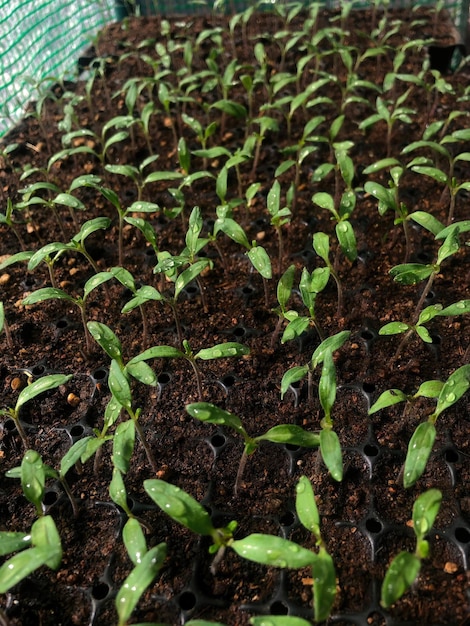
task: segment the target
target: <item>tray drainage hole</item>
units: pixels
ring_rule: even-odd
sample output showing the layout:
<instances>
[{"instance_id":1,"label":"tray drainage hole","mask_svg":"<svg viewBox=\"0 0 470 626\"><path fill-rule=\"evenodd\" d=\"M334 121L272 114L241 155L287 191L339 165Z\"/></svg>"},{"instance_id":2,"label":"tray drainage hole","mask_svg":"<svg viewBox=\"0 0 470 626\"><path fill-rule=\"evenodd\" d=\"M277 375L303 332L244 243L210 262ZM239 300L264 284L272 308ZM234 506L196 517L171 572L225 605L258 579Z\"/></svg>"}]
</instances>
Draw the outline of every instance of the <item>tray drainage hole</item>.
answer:
<instances>
[{"instance_id":1,"label":"tray drainage hole","mask_svg":"<svg viewBox=\"0 0 470 626\"><path fill-rule=\"evenodd\" d=\"M6 434L10 434L16 431L16 423L14 419L12 418L7 418L3 424L3 429Z\"/></svg>"},{"instance_id":2,"label":"tray drainage hole","mask_svg":"<svg viewBox=\"0 0 470 626\"><path fill-rule=\"evenodd\" d=\"M63 330L69 326L69 324L68 320L63 318L58 320L55 325L57 330Z\"/></svg>"},{"instance_id":3,"label":"tray drainage hole","mask_svg":"<svg viewBox=\"0 0 470 626\"><path fill-rule=\"evenodd\" d=\"M194 593L190 591L185 591L181 593L178 599L178 603L180 608L184 611L189 611L193 609L196 605L196 597Z\"/></svg>"},{"instance_id":4,"label":"tray drainage hole","mask_svg":"<svg viewBox=\"0 0 470 626\"><path fill-rule=\"evenodd\" d=\"M34 376L40 376L44 374L46 370L46 368L44 365L40 364L39 365L33 366L31 369L31 374Z\"/></svg>"},{"instance_id":5,"label":"tray drainage hole","mask_svg":"<svg viewBox=\"0 0 470 626\"><path fill-rule=\"evenodd\" d=\"M85 427L81 424L76 424L69 429L69 433L71 437L75 438L79 438L83 435L85 431Z\"/></svg>"},{"instance_id":6,"label":"tray drainage hole","mask_svg":"<svg viewBox=\"0 0 470 626\"><path fill-rule=\"evenodd\" d=\"M462 544L466 544L470 542L470 532L467 528L463 527L456 527L454 533L455 537L458 542Z\"/></svg>"},{"instance_id":7,"label":"tray drainage hole","mask_svg":"<svg viewBox=\"0 0 470 626\"><path fill-rule=\"evenodd\" d=\"M456 450L452 449L447 449L449 450L446 450L444 455L445 459L446 462L450 463L454 463L458 462L459 458L459 456Z\"/></svg>"},{"instance_id":8,"label":"tray drainage hole","mask_svg":"<svg viewBox=\"0 0 470 626\"><path fill-rule=\"evenodd\" d=\"M92 374L93 379L98 382L101 382L106 380L108 375L108 370L104 368L99 368L95 370L94 370Z\"/></svg>"},{"instance_id":9,"label":"tray drainage hole","mask_svg":"<svg viewBox=\"0 0 470 626\"><path fill-rule=\"evenodd\" d=\"M223 385L223 386L228 388L233 386L235 384L236 380L234 375L230 374L225 376L224 376L221 381L221 382Z\"/></svg>"},{"instance_id":10,"label":"tray drainage hole","mask_svg":"<svg viewBox=\"0 0 470 626\"><path fill-rule=\"evenodd\" d=\"M286 511L279 519L279 521L282 526L286 526L288 527L294 524L296 520L296 518L293 512L291 511Z\"/></svg>"},{"instance_id":11,"label":"tray drainage hole","mask_svg":"<svg viewBox=\"0 0 470 626\"><path fill-rule=\"evenodd\" d=\"M158 384L163 386L168 384L170 382L171 378L170 374L166 372L163 372L158 375L157 380Z\"/></svg>"},{"instance_id":12,"label":"tray drainage hole","mask_svg":"<svg viewBox=\"0 0 470 626\"><path fill-rule=\"evenodd\" d=\"M373 383L365 382L362 384L362 388L364 392L364 393L369 394L374 392L375 390L375 384Z\"/></svg>"},{"instance_id":13,"label":"tray drainage hole","mask_svg":"<svg viewBox=\"0 0 470 626\"><path fill-rule=\"evenodd\" d=\"M57 492L56 491L51 489L44 492L43 503L47 506L51 506L55 503L57 502L58 498L59 497Z\"/></svg>"},{"instance_id":14,"label":"tray drainage hole","mask_svg":"<svg viewBox=\"0 0 470 626\"><path fill-rule=\"evenodd\" d=\"M288 607L284 602L280 601L276 601L271 604L270 609L270 614L273 615L287 615L288 613Z\"/></svg>"},{"instance_id":15,"label":"tray drainage hole","mask_svg":"<svg viewBox=\"0 0 470 626\"><path fill-rule=\"evenodd\" d=\"M365 523L365 527L368 532L375 534L379 534L382 530L383 526L382 524L378 519L374 518L368 518Z\"/></svg>"},{"instance_id":16,"label":"tray drainage hole","mask_svg":"<svg viewBox=\"0 0 470 626\"><path fill-rule=\"evenodd\" d=\"M211 437L210 441L211 445L215 448L220 448L224 446L226 442L226 438L221 434L216 434Z\"/></svg>"},{"instance_id":17,"label":"tray drainage hole","mask_svg":"<svg viewBox=\"0 0 470 626\"><path fill-rule=\"evenodd\" d=\"M377 457L380 451L378 447L376 445L372 444L366 444L363 449L364 453L367 457Z\"/></svg>"},{"instance_id":18,"label":"tray drainage hole","mask_svg":"<svg viewBox=\"0 0 470 626\"><path fill-rule=\"evenodd\" d=\"M98 601L104 600L110 592L110 587L107 583L103 582L99 582L94 584L91 591L92 598Z\"/></svg>"}]
</instances>

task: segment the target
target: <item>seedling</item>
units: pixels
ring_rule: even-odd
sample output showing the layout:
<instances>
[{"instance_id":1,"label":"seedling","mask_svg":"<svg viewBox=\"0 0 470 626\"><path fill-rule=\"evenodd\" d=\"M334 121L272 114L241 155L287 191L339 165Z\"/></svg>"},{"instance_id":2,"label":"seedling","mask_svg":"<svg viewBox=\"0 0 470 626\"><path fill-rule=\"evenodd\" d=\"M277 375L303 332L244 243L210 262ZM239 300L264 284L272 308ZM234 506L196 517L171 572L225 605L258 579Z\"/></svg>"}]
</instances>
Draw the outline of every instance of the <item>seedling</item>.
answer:
<instances>
[{"instance_id":1,"label":"seedling","mask_svg":"<svg viewBox=\"0 0 470 626\"><path fill-rule=\"evenodd\" d=\"M318 446L320 442L317 434L306 431L300 427L295 425L284 424L273 427L263 434L256 437L251 437L245 429L240 419L235 415L210 403L204 402L200 402L187 405L186 410L191 416L201 421L230 428L236 431L244 439L244 449L240 461L235 483L234 492L237 494L243 471L248 457L256 451L262 441L268 441L274 443L289 444L301 446L309 448Z\"/></svg>"},{"instance_id":2,"label":"seedling","mask_svg":"<svg viewBox=\"0 0 470 626\"><path fill-rule=\"evenodd\" d=\"M278 273L281 274L282 260L284 252L282 229L283 226L290 223L290 219L292 214L290 208L287 206L281 208L280 195L281 189L279 181L275 180L267 196L267 207L271 217L271 224L275 228L278 239Z\"/></svg>"},{"instance_id":3,"label":"seedling","mask_svg":"<svg viewBox=\"0 0 470 626\"><path fill-rule=\"evenodd\" d=\"M399 390L394 389L383 392L369 410L369 414L403 401L412 402L421 397L432 398L438 398L435 410L431 413L426 421L418 425L410 440L403 470L403 482L405 489L413 486L423 473L425 469L433 447L436 436L436 429L435 424L440 414L458 401L466 392L470 386L470 364L461 367L454 371L444 383L437 381L427 381L423 383L415 394L410 396Z\"/></svg>"},{"instance_id":4,"label":"seedling","mask_svg":"<svg viewBox=\"0 0 470 626\"><path fill-rule=\"evenodd\" d=\"M414 503L412 516L413 528L416 538L416 548L414 553L403 551L395 556L388 568L381 589L381 605L388 609L393 604L414 584L420 572L422 559L429 557L429 543L425 538L431 531L442 501L442 493L436 489L430 489L418 497Z\"/></svg>"},{"instance_id":5,"label":"seedling","mask_svg":"<svg viewBox=\"0 0 470 626\"><path fill-rule=\"evenodd\" d=\"M460 190L470 190L470 181L465 181L459 184L454 175L455 165L460 161L466 162L470 161L470 152L458 152L456 155L444 146L446 145L470 140L470 131L467 129L461 129L444 136L439 142L432 140L431 132L436 131L436 127L432 127L425 139L408 144L402 151L402 154L408 154L416 150L426 149L431 150L435 157L443 159L447 162L447 167L445 170L438 167L434 161L420 156L412 160L407 166L417 173L430 177L439 183L444 184L444 192L448 192L450 200L447 222L448 226L452 222L454 214L456 197Z\"/></svg>"},{"instance_id":6,"label":"seedling","mask_svg":"<svg viewBox=\"0 0 470 626\"><path fill-rule=\"evenodd\" d=\"M314 553L312 568L313 574L314 608L315 621L320 622L328 619L336 596L336 575L333 561L327 550L320 531L320 517L311 483L306 476L302 476L299 480L296 487L296 499L295 503L297 515L302 525L315 536L318 552Z\"/></svg>"},{"instance_id":7,"label":"seedling","mask_svg":"<svg viewBox=\"0 0 470 626\"><path fill-rule=\"evenodd\" d=\"M29 447L27 437L22 423L20 417L20 413L23 406L41 394L66 384L72 377L72 375L54 374L50 374L42 377L31 383L21 391L18 397L14 408L0 409L0 414L13 419L19 435L26 451Z\"/></svg>"},{"instance_id":8,"label":"seedling","mask_svg":"<svg viewBox=\"0 0 470 626\"><path fill-rule=\"evenodd\" d=\"M308 380L308 399L309 403L313 403L313 373L317 366L323 363L324 358L327 351L333 352L340 348L347 340L350 335L350 331L342 331L323 340L313 353L311 358L307 364L300 366L295 366L286 371L283 376L281 382L281 397L282 399L291 385L300 381L307 376Z\"/></svg>"},{"instance_id":9,"label":"seedling","mask_svg":"<svg viewBox=\"0 0 470 626\"><path fill-rule=\"evenodd\" d=\"M86 346L86 351L89 355L92 350L91 340L87 326L86 303L90 293L100 285L112 278L112 274L105 272L99 272L86 281L84 288L83 296L78 296L74 297L62 290L54 287L38 289L23 299L22 303L25 307L52 299L59 299L75 305L79 308L85 336Z\"/></svg>"},{"instance_id":10,"label":"seedling","mask_svg":"<svg viewBox=\"0 0 470 626\"><path fill-rule=\"evenodd\" d=\"M3 302L0 301L0 333L4 331L7 345L11 350L13 347L13 341L9 325L6 319Z\"/></svg>"},{"instance_id":11,"label":"seedling","mask_svg":"<svg viewBox=\"0 0 470 626\"><path fill-rule=\"evenodd\" d=\"M438 250L435 264L431 264L409 263L397 265L391 269L389 273L398 284L409 285L415 284L423 280L427 279L427 281L415 309L413 320L414 325L418 321L424 301L432 287L434 280L441 271L441 266L444 261L455 254L458 250L460 246L458 235L459 231L457 223L448 233L444 241ZM438 235L441 229L438 222L438 229L436 236Z\"/></svg>"},{"instance_id":12,"label":"seedling","mask_svg":"<svg viewBox=\"0 0 470 626\"><path fill-rule=\"evenodd\" d=\"M65 475L69 468L61 465L60 473L48 465L44 463L39 453L33 450L27 450L24 455L20 466L10 469L4 475L9 478L20 478L24 495L35 506L37 515L41 518L45 513L44 497L45 493L45 482L49 478L59 481L70 501L75 517L79 516L76 502L72 494Z\"/></svg>"},{"instance_id":13,"label":"seedling","mask_svg":"<svg viewBox=\"0 0 470 626\"><path fill-rule=\"evenodd\" d=\"M211 537L212 543L208 553L217 554L210 570L215 571L217 566L232 538L237 525L237 521L231 521L224 527L214 527L210 516L205 508L184 490L163 480L157 479L149 479L144 481L144 489L151 499L168 515L174 520L198 535Z\"/></svg>"},{"instance_id":14,"label":"seedling","mask_svg":"<svg viewBox=\"0 0 470 626\"><path fill-rule=\"evenodd\" d=\"M330 249L330 242L329 237L326 233L320 232L316 232L313 236L313 247L318 256L324 261L329 272L328 276L332 276L336 284L337 290L337 315L341 317L343 306L343 291L340 279L334 266L329 257Z\"/></svg>"},{"instance_id":15,"label":"seedling","mask_svg":"<svg viewBox=\"0 0 470 626\"><path fill-rule=\"evenodd\" d=\"M256 240L253 240L251 245L244 230L233 218L226 215L226 211L217 210L218 216L214 226L214 237L220 231L224 232L227 236L237 243L246 248L248 257L253 266L259 273L262 276L265 294L265 300L266 306L269 306L269 297L267 281L272 278L272 267L270 258L264 247L257 244Z\"/></svg>"},{"instance_id":16,"label":"seedling","mask_svg":"<svg viewBox=\"0 0 470 626\"><path fill-rule=\"evenodd\" d=\"M31 526L31 531L27 533L8 531L0 531L0 555L4 556L13 552L18 552L14 556L5 561L0 568L0 593L6 593L33 572L44 565L54 570L58 569L62 559L62 550L61 541L53 518L48 515L39 517Z\"/></svg>"},{"instance_id":17,"label":"seedling","mask_svg":"<svg viewBox=\"0 0 470 626\"><path fill-rule=\"evenodd\" d=\"M417 114L415 110L404 105L410 94L411 88L394 100L385 100L379 96L376 98L376 112L359 123L359 128L363 130L379 122L385 122L387 131L386 134L386 157L391 157L393 132L397 122L404 124L412 124L414 115Z\"/></svg>"},{"instance_id":18,"label":"seedling","mask_svg":"<svg viewBox=\"0 0 470 626\"><path fill-rule=\"evenodd\" d=\"M163 511L180 524L199 535L211 537L213 542L208 551L216 556L211 568L213 574L227 547L231 548L240 556L251 561L273 567L296 569L306 567L312 567L314 563L314 553L294 542L283 538L271 535L254 533L240 540L233 539L233 534L237 526L235 521L230 522L226 527L215 528L206 509L182 489L159 479L144 480L144 489L150 497Z\"/></svg>"},{"instance_id":19,"label":"seedling","mask_svg":"<svg viewBox=\"0 0 470 626\"><path fill-rule=\"evenodd\" d=\"M398 321L388 323L379 329L379 335L394 335L404 333L404 336L396 352L395 357L400 353L405 343L414 332L424 342L429 343L433 342L432 336L426 326L432 319L439 316L444 317L465 314L470 312L470 300L462 300L445 307L440 304L430 305L421 311L415 324L409 324L404 322Z\"/></svg>"}]
</instances>

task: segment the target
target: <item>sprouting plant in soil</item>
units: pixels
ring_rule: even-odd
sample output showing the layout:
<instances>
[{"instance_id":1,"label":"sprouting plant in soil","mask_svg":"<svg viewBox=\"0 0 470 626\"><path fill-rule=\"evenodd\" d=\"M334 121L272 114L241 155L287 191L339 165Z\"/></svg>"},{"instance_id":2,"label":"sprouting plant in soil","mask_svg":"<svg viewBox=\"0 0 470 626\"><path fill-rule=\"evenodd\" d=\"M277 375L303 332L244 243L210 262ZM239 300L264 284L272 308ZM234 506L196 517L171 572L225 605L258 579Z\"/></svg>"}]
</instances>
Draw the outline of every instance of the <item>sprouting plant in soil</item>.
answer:
<instances>
[{"instance_id":1,"label":"sprouting plant in soil","mask_svg":"<svg viewBox=\"0 0 470 626\"><path fill-rule=\"evenodd\" d=\"M436 489L429 489L418 497L413 506L412 521L414 533L416 537L416 548L413 554L404 550L394 557L387 570L382 584L381 595L381 604L387 608L397 601L415 582L419 575L422 560L429 556L430 549L429 542L425 537L431 532L435 519L439 511L442 499L442 493Z\"/></svg>"},{"instance_id":2,"label":"sprouting plant in soil","mask_svg":"<svg viewBox=\"0 0 470 626\"><path fill-rule=\"evenodd\" d=\"M186 406L186 411L193 417L201 421L233 429L244 439L244 448L242 456L240 460L234 487L235 494L237 493L246 462L248 457L256 451L262 441L268 441L274 443L290 444L309 448L316 447L321 443L317 434L307 431L297 425L285 424L278 425L271 428L263 434L253 437L248 434L243 425L239 417L213 404L207 402L191 403Z\"/></svg>"},{"instance_id":3,"label":"sprouting plant in soil","mask_svg":"<svg viewBox=\"0 0 470 626\"><path fill-rule=\"evenodd\" d=\"M452 372L445 382L437 381L426 381L421 384L417 392L413 395L407 395L402 390L393 389L383 392L369 410L369 414L404 401L412 403L419 398L437 398L436 406L433 412L429 415L428 419L417 426L409 442L403 472L403 483L405 488L412 487L424 472L433 448L437 432L435 424L439 416L461 399L470 387L470 365L465 365Z\"/></svg>"},{"instance_id":4,"label":"sprouting plant in soil","mask_svg":"<svg viewBox=\"0 0 470 626\"><path fill-rule=\"evenodd\" d=\"M41 394L52 390L67 383L72 377L72 375L54 374L49 374L29 383L19 394L15 406L4 409L0 409L0 414L12 419L24 446L25 450L29 447L28 442L28 438L22 421L20 417L22 408L28 403Z\"/></svg>"},{"instance_id":5,"label":"sprouting plant in soil","mask_svg":"<svg viewBox=\"0 0 470 626\"><path fill-rule=\"evenodd\" d=\"M37 569L44 565L54 570L59 567L62 557L62 549L61 540L55 523L52 517L44 513L44 505L45 483L47 478L56 478L58 474L43 462L41 457L35 450L26 450L20 467L9 470L7 476L21 479L23 493L27 500L34 504L38 518L32 525L29 533L10 531L0 531L0 552L2 556L15 552L17 553L0 566L0 593L5 593Z\"/></svg>"}]
</instances>

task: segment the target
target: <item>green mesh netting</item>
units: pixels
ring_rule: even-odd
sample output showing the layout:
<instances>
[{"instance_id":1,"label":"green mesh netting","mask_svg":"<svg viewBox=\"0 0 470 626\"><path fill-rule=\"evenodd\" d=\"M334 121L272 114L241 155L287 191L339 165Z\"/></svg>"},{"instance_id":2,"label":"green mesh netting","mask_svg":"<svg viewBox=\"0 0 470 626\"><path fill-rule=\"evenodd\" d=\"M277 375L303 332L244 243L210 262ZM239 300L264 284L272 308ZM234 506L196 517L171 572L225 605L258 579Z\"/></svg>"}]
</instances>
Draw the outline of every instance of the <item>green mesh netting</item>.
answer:
<instances>
[{"instance_id":1,"label":"green mesh netting","mask_svg":"<svg viewBox=\"0 0 470 626\"><path fill-rule=\"evenodd\" d=\"M109 21L123 18L126 14L137 13L144 15L155 13L170 15L210 11L214 7L216 11L233 12L242 11L253 3L248 0L161 0L0 0L0 137L22 117L26 105L32 98L36 99L41 86L64 77L71 77L76 73L78 57L91 42L97 31ZM469 0L444 0L442 4L449 11L464 40L467 27ZM431 0L412 2L408 0L390 0L389 7L405 8L417 5L432 5L436 3ZM337 0L319 0L327 8L336 8L342 3ZM355 8L371 7L372 2L359 0L353 3ZM265 1L266 7L286 0Z\"/></svg>"},{"instance_id":2,"label":"green mesh netting","mask_svg":"<svg viewBox=\"0 0 470 626\"><path fill-rule=\"evenodd\" d=\"M75 74L77 59L85 48L90 45L93 37L102 26L114 18L114 3L110 0L0 0L0 135L5 133L23 114L25 105L37 91L38 86L49 78L60 78Z\"/></svg>"}]
</instances>

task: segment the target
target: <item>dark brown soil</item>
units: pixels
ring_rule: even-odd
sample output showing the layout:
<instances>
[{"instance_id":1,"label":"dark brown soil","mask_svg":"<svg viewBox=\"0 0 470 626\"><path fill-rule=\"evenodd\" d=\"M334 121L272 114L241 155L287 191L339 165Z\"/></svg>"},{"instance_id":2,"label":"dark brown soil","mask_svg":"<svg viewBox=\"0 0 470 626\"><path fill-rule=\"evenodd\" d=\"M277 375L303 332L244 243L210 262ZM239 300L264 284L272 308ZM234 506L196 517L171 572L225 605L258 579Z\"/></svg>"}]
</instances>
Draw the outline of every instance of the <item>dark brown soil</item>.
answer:
<instances>
[{"instance_id":1,"label":"dark brown soil","mask_svg":"<svg viewBox=\"0 0 470 626\"><path fill-rule=\"evenodd\" d=\"M312 480L322 518L323 536L337 570L338 590L331 625L469 624L468 566L470 545L470 399L468 394L439 417L433 454L422 478L408 491L401 486L400 471L411 434L432 410L432 401L415 402L405 413L402 405L367 416L368 407L385 389L396 388L413 395L424 380L444 379L469 360L469 317L435 318L430 326L434 340L430 346L412 338L394 359L400 338L378 337L378 329L390 320L410 321L424 284L402 287L387 272L405 259L403 232L390 211L380 217L375 199L359 190L352 221L358 242L359 257L353 264L338 253L338 271L344 290L344 306L338 316L336 288L332 280L317 299L317 320L324 337L349 329L352 337L335 355L339 389L332 417L344 450L345 474L341 484L331 480L318 452L264 444L248 460L237 495L233 488L243 442L233 434L197 422L186 414L185 404L199 400L190 363L160 360L150 363L162 377L158 389L135 385L143 429L159 465L158 476L181 487L208 507L216 523L238 522L237 537L254 532L280 534L313 548L314 542L297 522L294 506L295 484L303 473ZM225 260L223 264L213 243L204 248L215 264L201 279L209 310L204 312L199 289L185 291L178 305L185 335L194 351L225 341L239 341L251 347L249 357L201 363L203 398L241 417L249 434L259 435L278 423L296 423L312 431L319 429L322 410L315 391L313 404L308 404L305 383L280 400L280 381L288 368L307 363L319 341L315 328L295 342L274 341L277 271L268 286L268 307L260 275L254 272L242 248L221 234L216 240ZM87 353L78 308L55 299L29 308L20 304L25 295L50 283L45 265L30 273L23 262L0 271L1 295L12 336L0 335L0 406L12 406L28 379L54 372L74 374L72 381L26 406L22 415L30 445L54 468L76 438L102 428L104 411L110 395L105 381L109 358L97 345ZM243 561L229 550L215 575L211 574L207 543L176 524L150 502L142 483L153 475L139 442L125 481L133 510L148 526L147 544L168 543L168 556L161 573L139 602L133 621L178 624L195 617L243 626L254 614L290 614L312 618L309 571L282 571ZM112 468L109 448L104 447L98 473L91 462L69 472L69 482L80 508L76 518L59 486L51 484L46 498L62 539L64 556L57 572L42 567L3 598L4 623L13 626L115 625L114 595L132 567L119 536L125 516L110 500L108 489ZM95 52L104 61L103 76L96 79L90 102L77 100L72 128L90 128L100 137L103 125L116 114L128 114L122 87L132 77L153 75L141 53L156 57L155 40L161 40L161 19L144 18L111 25L96 39ZM45 177L40 171L23 181L19 178L27 165L45 169L51 155L62 148L64 106L72 92L84 96L84 82L55 88L56 101L47 101L41 124L30 115L3 142L18 145L0 171L3 212L8 198L20 202L20 189ZM280 131L269 136L263 144L258 171L252 176L250 160L240 167L243 189L256 180L262 185L251 206L233 209L249 238L265 246L272 259L277 259L277 239L265 204L283 148L299 140L307 115L325 115L322 131L326 133L340 109L329 103L311 111L299 108L292 120L292 142L288 140L285 120L279 117ZM283 272L292 262L300 269L324 265L311 249L313 232L330 233L333 257L336 252L333 220L310 200L314 191L333 191L333 176L313 184L312 173L328 156L328 146L321 144L303 163L292 222L284 228ZM431 552L414 587L387 612L379 606L381 582L390 561L400 550L415 548L409 522L415 497L432 486L443 491L442 507L430 536ZM162 210L146 216L157 232L159 249L179 254L184 247L185 221L194 205L200 207L209 233L219 204L213 179L202 178L187 189L184 216L168 217L168 210L176 205L165 183L149 183L142 199L158 203ZM34 506L26 501L17 480L4 478L5 471L20 464L24 449L10 419L4 421L0 454L0 529L28 531L35 518ZM108 324L121 339L126 361L143 350L142 324L138 309L125 316L119 312L132 295L116 282L108 282L108 291L98 287L87 304L88 319ZM464 96L470 69L466 66L446 78L454 92L440 95L427 120L424 92L414 87L407 105L421 112L410 125L398 123L394 129L392 155L398 158L403 147L421 136L425 125L469 106ZM362 101L345 105L346 118L338 140L351 140L358 190L369 179L362 169L386 155L385 126L377 125L363 133L357 123L372 111ZM414 24L405 13L390 13L403 21L389 51L360 65L363 77L379 85L390 68L393 49L405 40L436 35L440 46L453 45L448 21L440 19L434 34L431 15L413 12ZM74 214L78 222L109 215L113 226L87 240L87 248L101 270L118 265L116 210L94 189L84 187L75 192L87 208ZM50 209L37 205L14 215L27 250L72 237L77 230L66 207L58 207L66 233L65 239ZM137 198L134 184L106 171L91 154L56 161L46 175L64 191L77 175L96 173L127 207ZM244 65L255 62L238 26L232 43L224 17L170 20L172 37L177 43L219 26L223 53L214 57L222 68L232 60L232 44ZM450 304L469 296L470 248L465 246L444 264L426 303ZM440 185L428 177L406 174L400 193L409 211L424 210L446 223L448 200ZM140 284L162 285L153 272L155 258L139 230L124 226L124 265ZM173 105L172 116L157 112L151 122L151 149L160 156L147 171L180 169L169 120L180 120ZM281 68L279 49L269 36L282 28L279 18L264 14L249 20L246 41L263 32L270 74L295 69L295 50L289 51ZM65 254L53 267L59 287L78 296L92 271L81 255ZM178 344L171 309L157 302L146 306L151 331L147 345ZM107 163L138 165L150 154L143 134L135 126L131 137L109 148ZM411 228L413 262L433 263L439 244L423 228ZM245 125L227 116L222 136L220 126L211 142L234 152L244 145ZM185 112L202 120L203 106L223 97L217 85L208 92L193 91ZM350 19L347 43L364 46L371 16L357 11ZM214 42L203 37L193 58L194 72L205 70ZM21 249L11 229L0 226L2 260ZM419 73L426 48L408 52L402 73ZM328 56L322 69L345 81L345 70L337 54ZM467 192L458 193L454 220L469 219ZM175 124L193 151L200 147L188 126ZM246 93L238 81L229 98L247 104ZM170 68L183 74L182 51L176 50ZM266 99L261 85L256 87L253 107L256 112ZM457 180L470 180L467 162L456 167ZM227 198L237 197L237 180L230 173ZM293 178L292 169L279 177L284 194ZM216 177L223 160L215 157L206 168ZM450 129L465 128L467 116L454 119ZM340 105L341 91L329 88L327 96ZM300 298L294 294L290 306L303 314ZM220 120L220 111L210 108L206 120ZM202 168L201 158L192 157L192 171ZM364 89L360 95L374 103L376 95ZM143 91L136 108L143 108L148 93ZM77 143L95 148L95 141L85 138ZM290 27L298 29L304 18L297 16ZM376 178L387 185L385 169ZM305 73L302 80L306 86L313 74Z\"/></svg>"}]
</instances>

